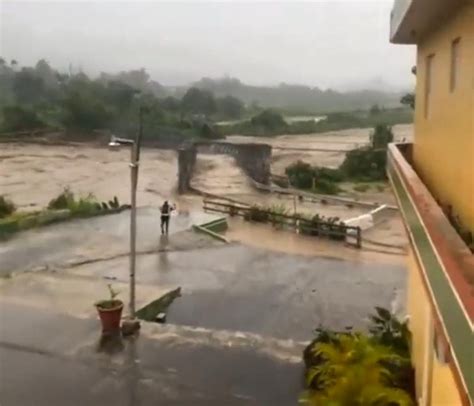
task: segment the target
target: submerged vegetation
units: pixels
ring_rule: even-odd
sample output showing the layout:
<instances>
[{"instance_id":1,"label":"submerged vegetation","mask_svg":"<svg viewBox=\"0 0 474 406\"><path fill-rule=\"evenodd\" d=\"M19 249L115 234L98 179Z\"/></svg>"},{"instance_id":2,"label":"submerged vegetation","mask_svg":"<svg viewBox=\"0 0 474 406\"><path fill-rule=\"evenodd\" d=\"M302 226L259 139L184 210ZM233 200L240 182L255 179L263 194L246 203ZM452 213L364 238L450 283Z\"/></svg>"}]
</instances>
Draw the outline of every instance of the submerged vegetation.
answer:
<instances>
[{"instance_id":1,"label":"submerged vegetation","mask_svg":"<svg viewBox=\"0 0 474 406\"><path fill-rule=\"evenodd\" d=\"M316 193L329 194L336 194L342 190L337 184L344 181L371 182L384 181L386 177L385 169L386 165L386 151L388 143L393 142L393 134L390 127L383 125L378 125L374 129L371 135L371 141L370 145L348 151L342 164L337 169L313 166L302 161L298 161L287 167L286 172L290 185L300 189L312 191ZM367 185L360 186L355 191L364 191L368 189Z\"/></svg>"},{"instance_id":2,"label":"submerged vegetation","mask_svg":"<svg viewBox=\"0 0 474 406\"><path fill-rule=\"evenodd\" d=\"M276 227L288 227L297 228L301 234L316 236L324 236L334 240L338 240L345 241L347 232L347 225L337 217L328 217L318 214L312 215L299 213L291 214L289 210L283 205L274 205L268 206L252 205L244 214L244 220L262 223L269 223Z\"/></svg>"},{"instance_id":3,"label":"submerged vegetation","mask_svg":"<svg viewBox=\"0 0 474 406\"><path fill-rule=\"evenodd\" d=\"M63 192L50 201L47 208L39 211L16 211L13 203L0 196L0 239L4 239L8 238L17 232L29 229L80 217L90 217L98 215L115 213L129 207L126 205L121 205L116 196L110 202L100 202L91 194L82 197L76 198L73 192L67 187Z\"/></svg>"},{"instance_id":4,"label":"submerged vegetation","mask_svg":"<svg viewBox=\"0 0 474 406\"><path fill-rule=\"evenodd\" d=\"M300 403L310 406L330 405L339 406L414 406L414 373L410 359L410 335L406 322L401 322L387 310L377 307L375 314L370 316L371 324L367 333L349 331L337 332L320 328L316 329L316 336L304 351L303 356L305 364L305 390L300 399Z\"/></svg>"},{"instance_id":5,"label":"submerged vegetation","mask_svg":"<svg viewBox=\"0 0 474 406\"><path fill-rule=\"evenodd\" d=\"M16 209L14 203L4 197L5 196L0 195L0 219L8 216L12 214Z\"/></svg>"}]
</instances>

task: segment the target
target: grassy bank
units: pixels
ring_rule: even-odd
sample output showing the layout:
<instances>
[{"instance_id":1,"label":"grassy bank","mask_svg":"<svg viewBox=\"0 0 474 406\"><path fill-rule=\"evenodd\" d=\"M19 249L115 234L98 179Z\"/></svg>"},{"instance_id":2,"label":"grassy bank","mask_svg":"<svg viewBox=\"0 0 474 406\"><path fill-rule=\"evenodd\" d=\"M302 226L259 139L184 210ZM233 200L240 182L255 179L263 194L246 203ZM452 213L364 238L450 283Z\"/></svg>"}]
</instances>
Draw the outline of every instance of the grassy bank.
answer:
<instances>
[{"instance_id":1,"label":"grassy bank","mask_svg":"<svg viewBox=\"0 0 474 406\"><path fill-rule=\"evenodd\" d=\"M307 134L341 130L353 128L371 128L381 124L390 126L398 124L408 124L413 122L413 114L412 110L405 108L395 108L393 109L373 109L369 111L361 111L334 113L330 113L323 120L317 121L313 119L305 121L300 121L288 123L280 113L273 111L265 111L247 120L235 123L217 125L219 133L225 135L238 134L252 136L273 136L285 134Z\"/></svg>"},{"instance_id":2,"label":"grassy bank","mask_svg":"<svg viewBox=\"0 0 474 406\"><path fill-rule=\"evenodd\" d=\"M69 189L65 189L60 195L51 200L47 208L39 211L27 212L17 211L15 205L10 201L0 195L0 240L5 240L11 237L18 232L69 220L79 218L84 218L117 213L129 207L125 205L120 205L116 197L112 200L108 202L99 202L92 194L85 197L76 198Z\"/></svg>"}]
</instances>

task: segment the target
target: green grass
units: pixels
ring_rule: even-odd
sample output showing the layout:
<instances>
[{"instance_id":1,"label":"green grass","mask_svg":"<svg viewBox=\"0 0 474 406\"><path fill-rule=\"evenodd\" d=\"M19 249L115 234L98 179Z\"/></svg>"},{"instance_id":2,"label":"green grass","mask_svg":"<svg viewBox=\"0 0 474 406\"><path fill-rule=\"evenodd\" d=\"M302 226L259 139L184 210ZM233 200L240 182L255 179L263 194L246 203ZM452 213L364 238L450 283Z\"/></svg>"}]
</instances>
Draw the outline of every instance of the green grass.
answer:
<instances>
[{"instance_id":1,"label":"green grass","mask_svg":"<svg viewBox=\"0 0 474 406\"><path fill-rule=\"evenodd\" d=\"M5 196L0 195L0 218L3 218L9 216L13 213L15 212L16 208L13 202L12 202L4 197Z\"/></svg>"},{"instance_id":2,"label":"green grass","mask_svg":"<svg viewBox=\"0 0 474 406\"><path fill-rule=\"evenodd\" d=\"M105 202L100 203L92 194L76 199L70 190L67 187L63 192L55 198L51 200L47 208L40 211L29 212L13 211L8 216L0 217L0 240L4 240L9 238L15 233L33 228L47 225L75 218L81 218L92 217L97 215L114 213L124 208L119 203L116 197L107 203Z\"/></svg>"}]
</instances>

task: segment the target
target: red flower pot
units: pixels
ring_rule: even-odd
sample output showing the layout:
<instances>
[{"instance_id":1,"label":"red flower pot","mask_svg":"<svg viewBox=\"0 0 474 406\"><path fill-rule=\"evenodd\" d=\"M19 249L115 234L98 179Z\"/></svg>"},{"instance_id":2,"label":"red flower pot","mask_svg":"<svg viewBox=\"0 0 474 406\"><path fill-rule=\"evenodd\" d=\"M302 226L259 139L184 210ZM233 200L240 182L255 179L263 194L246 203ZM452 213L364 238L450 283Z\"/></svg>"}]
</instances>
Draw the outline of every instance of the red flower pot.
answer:
<instances>
[{"instance_id":1,"label":"red flower pot","mask_svg":"<svg viewBox=\"0 0 474 406\"><path fill-rule=\"evenodd\" d=\"M96 304L97 311L98 311L102 326L102 333L112 333L116 332L120 330L120 326L121 316L123 308L123 302L119 300L110 300L106 301L103 301Z\"/></svg>"}]
</instances>

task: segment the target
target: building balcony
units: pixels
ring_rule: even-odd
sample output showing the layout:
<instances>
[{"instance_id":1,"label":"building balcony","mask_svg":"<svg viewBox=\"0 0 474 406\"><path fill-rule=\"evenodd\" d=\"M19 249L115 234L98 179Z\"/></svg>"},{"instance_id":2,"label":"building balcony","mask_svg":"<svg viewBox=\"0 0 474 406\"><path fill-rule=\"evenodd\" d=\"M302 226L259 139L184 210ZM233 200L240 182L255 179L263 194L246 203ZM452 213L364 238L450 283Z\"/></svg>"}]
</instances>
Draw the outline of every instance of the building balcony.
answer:
<instances>
[{"instance_id":1,"label":"building balcony","mask_svg":"<svg viewBox=\"0 0 474 406\"><path fill-rule=\"evenodd\" d=\"M412 164L412 144L390 144L388 151L387 172L398 203L423 282L430 297L436 320L447 346L450 362L462 387L467 399L474 400L474 336L473 332L474 312L474 257L469 248L454 228L430 191L419 176Z\"/></svg>"},{"instance_id":2,"label":"building balcony","mask_svg":"<svg viewBox=\"0 0 474 406\"><path fill-rule=\"evenodd\" d=\"M413 0L395 0L390 16L390 38L392 42L396 42L398 32L402 22Z\"/></svg>"},{"instance_id":3,"label":"building balcony","mask_svg":"<svg viewBox=\"0 0 474 406\"><path fill-rule=\"evenodd\" d=\"M471 0L395 0L390 17L390 41L394 43L405 44L416 44L425 33L437 27L440 21L461 5L468 3Z\"/></svg>"}]
</instances>

